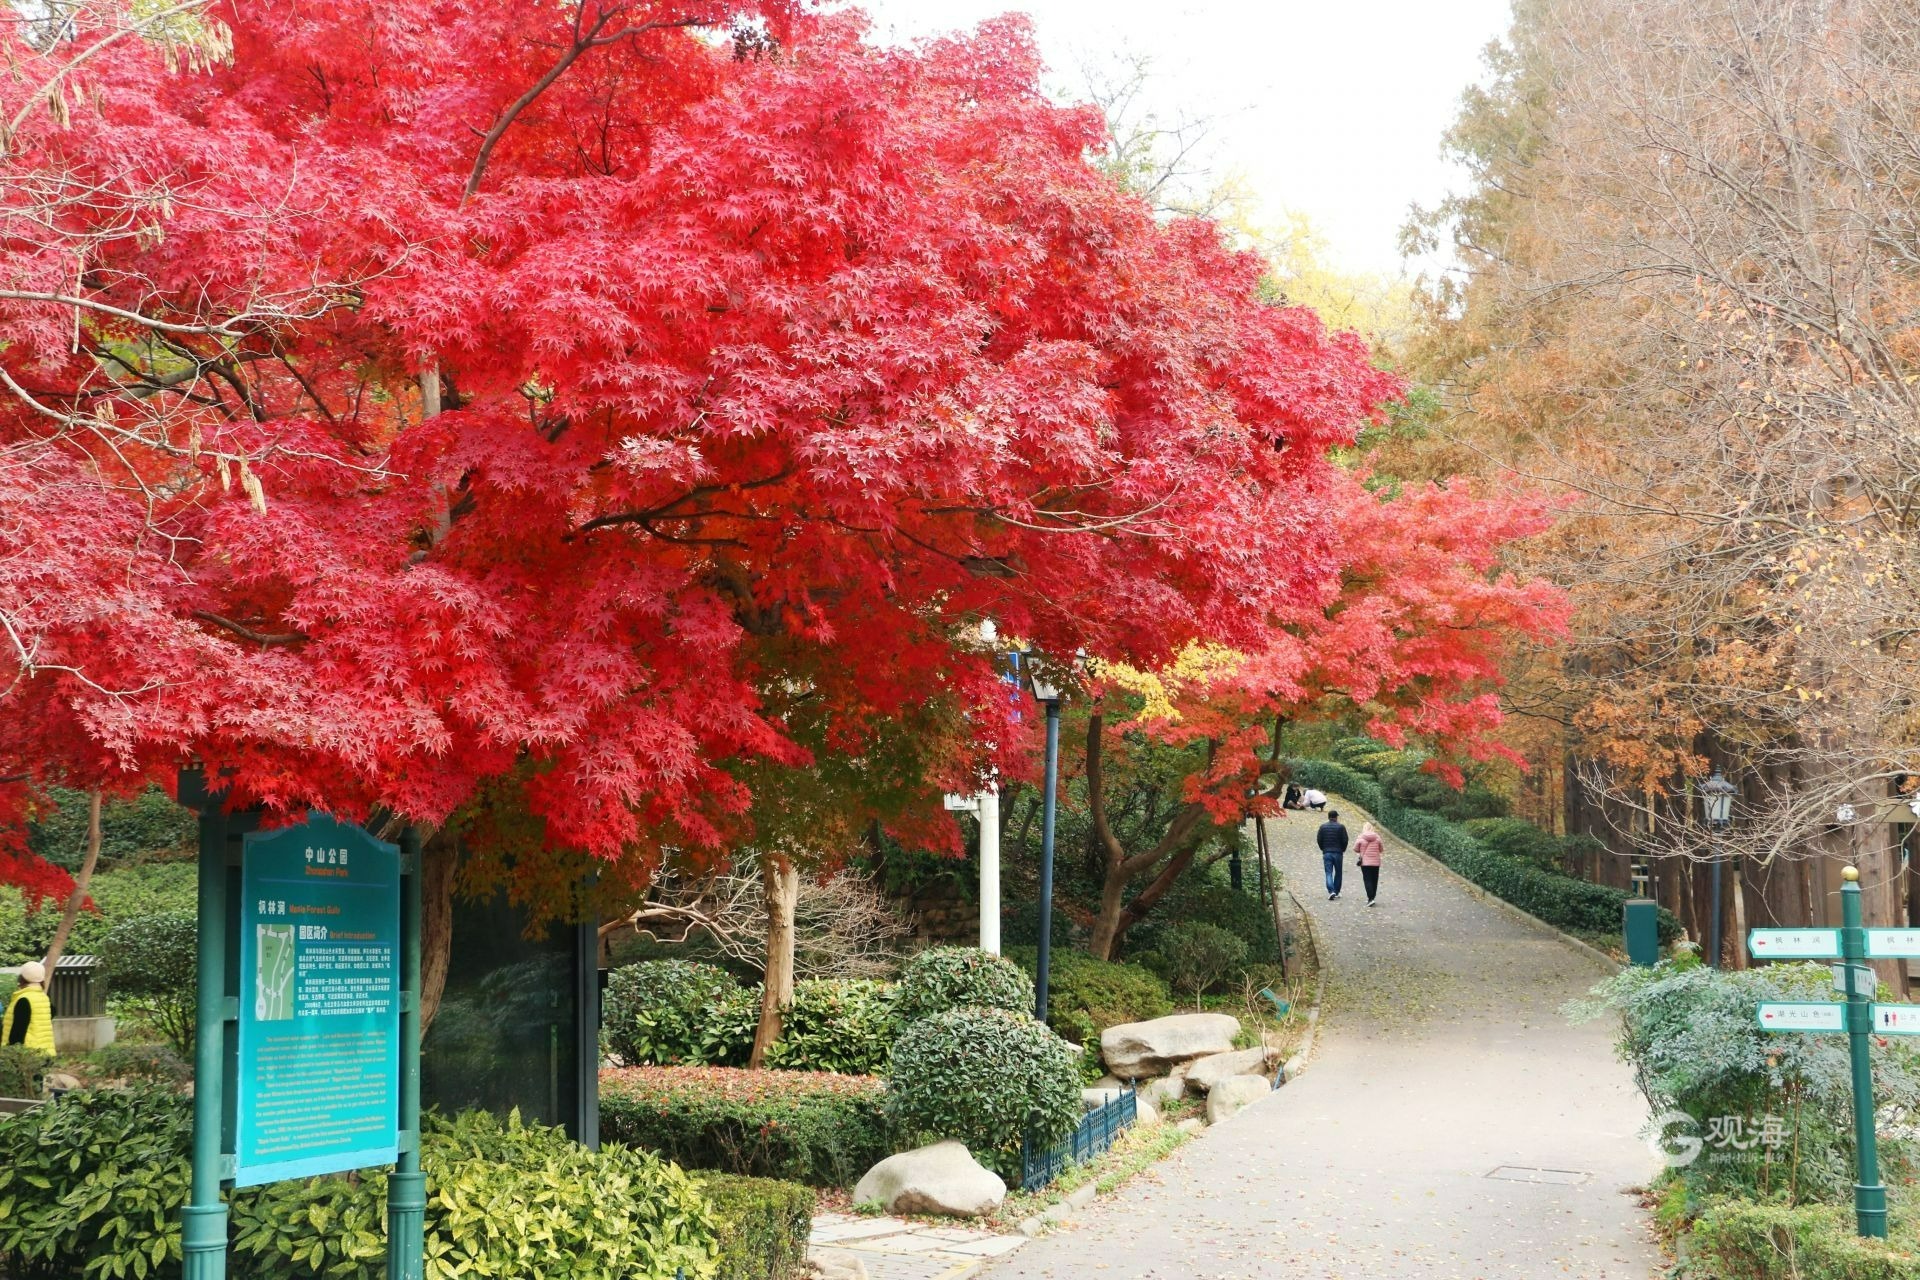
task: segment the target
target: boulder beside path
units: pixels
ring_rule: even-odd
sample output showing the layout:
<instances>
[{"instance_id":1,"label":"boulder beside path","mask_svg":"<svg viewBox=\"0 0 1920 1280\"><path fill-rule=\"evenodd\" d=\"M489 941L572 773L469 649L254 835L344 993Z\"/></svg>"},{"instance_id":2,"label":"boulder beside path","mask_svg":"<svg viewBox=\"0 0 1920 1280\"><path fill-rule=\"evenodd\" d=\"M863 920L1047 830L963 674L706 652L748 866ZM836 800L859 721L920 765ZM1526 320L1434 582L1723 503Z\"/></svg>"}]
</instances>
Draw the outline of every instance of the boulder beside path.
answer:
<instances>
[{"instance_id":1,"label":"boulder beside path","mask_svg":"<svg viewBox=\"0 0 1920 1280\"><path fill-rule=\"evenodd\" d=\"M1272 1092L1271 1083L1266 1077L1257 1075L1234 1075L1219 1082L1208 1092L1207 1114L1208 1124L1217 1124Z\"/></svg>"},{"instance_id":2,"label":"boulder beside path","mask_svg":"<svg viewBox=\"0 0 1920 1280\"><path fill-rule=\"evenodd\" d=\"M1214 1013L1177 1014L1108 1028L1101 1033L1101 1055L1110 1073L1123 1078L1140 1079L1166 1076L1180 1066L1197 1059L1231 1051L1241 1024L1231 1015Z\"/></svg>"},{"instance_id":3,"label":"boulder beside path","mask_svg":"<svg viewBox=\"0 0 1920 1280\"><path fill-rule=\"evenodd\" d=\"M949 1139L888 1157L871 1168L860 1180L853 1193L854 1204L881 1203L889 1213L975 1217L992 1210L1004 1200L1007 1189L1003 1179L974 1160L965 1144Z\"/></svg>"},{"instance_id":4,"label":"boulder beside path","mask_svg":"<svg viewBox=\"0 0 1920 1280\"><path fill-rule=\"evenodd\" d=\"M1263 1047L1257 1047L1210 1056L1194 1061L1187 1070L1185 1077L1187 1091L1196 1096L1205 1096L1221 1081L1236 1075L1270 1075L1277 1054Z\"/></svg>"}]
</instances>

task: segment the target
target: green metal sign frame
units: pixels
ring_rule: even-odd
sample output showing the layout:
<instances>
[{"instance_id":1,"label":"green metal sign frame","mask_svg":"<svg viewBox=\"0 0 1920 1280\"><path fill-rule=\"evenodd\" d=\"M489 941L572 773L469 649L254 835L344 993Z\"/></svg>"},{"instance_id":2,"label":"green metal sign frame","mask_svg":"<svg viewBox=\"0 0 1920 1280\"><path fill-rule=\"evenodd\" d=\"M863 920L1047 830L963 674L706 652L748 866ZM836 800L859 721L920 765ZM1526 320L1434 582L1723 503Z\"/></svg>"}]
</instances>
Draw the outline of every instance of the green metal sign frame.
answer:
<instances>
[{"instance_id":1,"label":"green metal sign frame","mask_svg":"<svg viewBox=\"0 0 1920 1280\"><path fill-rule=\"evenodd\" d=\"M419 1163L420 848L417 833L407 828L398 849L318 814L304 826L261 834L256 814L230 814L198 770L181 774L179 798L200 813L198 994L191 1194L183 1212L183 1280L226 1280L229 1219L222 1188L393 1160L388 1182L388 1274L391 1280L421 1280L424 1270L425 1178ZM395 1112L391 1128L368 1115L363 1096L328 1098L325 1074L312 1084L312 1112L338 1139L326 1153L311 1159L262 1160L259 1143L242 1144L300 1100L299 1089L283 1088L263 1111L258 1055L247 1060L257 1070L243 1074L241 1048L257 1049L259 1027L242 1028L242 992L248 997L248 1021L295 1024L296 975L256 1005L255 973L262 947L292 965L302 938L298 922L313 930L337 926L342 936L304 935L317 949L305 958L304 1008L338 1011L333 1027L351 1052L355 1036L380 1037L362 1046L375 1066L391 1051L397 1058L397 1079L389 1067L356 1082L356 1095L372 1092ZM398 896L357 912L348 903L356 894L382 900L398 873ZM366 942L365 953L346 958L327 954L335 942ZM375 938L398 905L397 937ZM262 886L277 879L285 891L269 899ZM368 860L364 877L352 871L355 856ZM312 863L307 848L336 855ZM350 850L345 874L340 874L339 851Z\"/></svg>"},{"instance_id":2,"label":"green metal sign frame","mask_svg":"<svg viewBox=\"0 0 1920 1280\"><path fill-rule=\"evenodd\" d=\"M1844 1006L1844 1029L1849 1038L1856 1148L1856 1170L1855 1201L1857 1233L1863 1237L1886 1239L1888 1232L1887 1191L1880 1177L1868 1037L1874 1032L1876 1013L1871 990L1862 991L1862 984L1849 981ZM1837 942L1840 957L1848 973L1863 965L1868 955L1868 930L1864 929L1858 869L1850 866L1843 869L1842 903L1843 923ZM1803 930L1766 932L1809 934L1835 931ZM1763 958L1754 947L1755 959Z\"/></svg>"}]
</instances>

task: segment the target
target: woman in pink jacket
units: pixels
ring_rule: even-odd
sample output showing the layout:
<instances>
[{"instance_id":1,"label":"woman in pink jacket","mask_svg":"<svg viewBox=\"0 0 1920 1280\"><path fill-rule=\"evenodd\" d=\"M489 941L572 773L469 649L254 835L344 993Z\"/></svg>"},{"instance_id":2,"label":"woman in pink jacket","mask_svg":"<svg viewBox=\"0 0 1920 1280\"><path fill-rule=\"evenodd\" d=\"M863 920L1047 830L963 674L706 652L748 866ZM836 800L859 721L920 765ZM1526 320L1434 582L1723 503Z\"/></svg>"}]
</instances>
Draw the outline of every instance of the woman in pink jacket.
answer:
<instances>
[{"instance_id":1,"label":"woman in pink jacket","mask_svg":"<svg viewBox=\"0 0 1920 1280\"><path fill-rule=\"evenodd\" d=\"M1363 880L1368 906L1375 907L1383 848L1383 841L1370 822L1366 822L1354 845Z\"/></svg>"}]
</instances>

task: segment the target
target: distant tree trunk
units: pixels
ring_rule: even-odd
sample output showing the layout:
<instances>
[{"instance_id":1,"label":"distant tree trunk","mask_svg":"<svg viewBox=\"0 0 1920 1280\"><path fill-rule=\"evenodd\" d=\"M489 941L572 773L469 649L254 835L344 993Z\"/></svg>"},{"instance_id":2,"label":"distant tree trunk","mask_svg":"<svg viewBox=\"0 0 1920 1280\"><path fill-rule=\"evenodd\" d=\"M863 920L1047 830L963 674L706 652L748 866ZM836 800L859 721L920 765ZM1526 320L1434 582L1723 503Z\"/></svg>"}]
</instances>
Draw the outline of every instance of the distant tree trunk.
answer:
<instances>
[{"instance_id":1,"label":"distant tree trunk","mask_svg":"<svg viewBox=\"0 0 1920 1280\"><path fill-rule=\"evenodd\" d=\"M1097 709L1089 718L1086 763L1088 804L1095 842L1102 857L1102 897L1089 939L1089 952L1100 960L1113 960L1126 930L1144 916L1192 861L1203 836L1207 813L1203 805L1189 802L1175 809L1164 834L1152 848L1130 857L1112 831L1105 808L1103 716ZM1129 906L1123 903L1126 886L1155 867L1161 867L1154 881Z\"/></svg>"},{"instance_id":2,"label":"distant tree trunk","mask_svg":"<svg viewBox=\"0 0 1920 1280\"><path fill-rule=\"evenodd\" d=\"M459 846L454 838L441 831L427 839L422 846L421 916L421 1035L425 1036L437 1012L448 977L453 929L453 894L458 871Z\"/></svg>"},{"instance_id":3,"label":"distant tree trunk","mask_svg":"<svg viewBox=\"0 0 1920 1280\"><path fill-rule=\"evenodd\" d=\"M1730 943L1731 955L1731 969L1745 969L1749 967L1749 961L1746 942L1748 928L1744 878L1742 867L1744 859L1736 854L1730 861L1732 922Z\"/></svg>"},{"instance_id":4,"label":"distant tree trunk","mask_svg":"<svg viewBox=\"0 0 1920 1280\"><path fill-rule=\"evenodd\" d=\"M767 909L766 962L760 1016L748 1065L754 1069L763 1068L767 1054L781 1034L784 1008L793 1000L795 933L795 908L798 892L798 871L790 859L779 855L768 855L763 862Z\"/></svg>"},{"instance_id":5,"label":"distant tree trunk","mask_svg":"<svg viewBox=\"0 0 1920 1280\"><path fill-rule=\"evenodd\" d=\"M60 921L43 962L47 970L50 985L53 971L64 951L78 915L86 900L90 882L96 868L102 842L101 821L102 793L96 788L89 797L89 819L87 843L82 865L75 879L75 886L67 901Z\"/></svg>"}]
</instances>

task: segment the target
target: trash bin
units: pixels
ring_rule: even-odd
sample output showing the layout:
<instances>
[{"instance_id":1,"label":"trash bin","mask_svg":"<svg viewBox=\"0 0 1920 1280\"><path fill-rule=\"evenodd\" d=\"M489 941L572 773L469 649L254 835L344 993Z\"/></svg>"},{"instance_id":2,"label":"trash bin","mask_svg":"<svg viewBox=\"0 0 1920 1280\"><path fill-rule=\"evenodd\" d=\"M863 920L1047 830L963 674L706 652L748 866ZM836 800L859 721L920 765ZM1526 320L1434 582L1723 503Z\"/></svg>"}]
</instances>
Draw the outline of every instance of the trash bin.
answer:
<instances>
[{"instance_id":1,"label":"trash bin","mask_svg":"<svg viewBox=\"0 0 1920 1280\"><path fill-rule=\"evenodd\" d=\"M1658 905L1651 899L1628 899L1623 906L1625 944L1629 962L1634 966L1651 967L1659 962Z\"/></svg>"}]
</instances>

